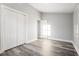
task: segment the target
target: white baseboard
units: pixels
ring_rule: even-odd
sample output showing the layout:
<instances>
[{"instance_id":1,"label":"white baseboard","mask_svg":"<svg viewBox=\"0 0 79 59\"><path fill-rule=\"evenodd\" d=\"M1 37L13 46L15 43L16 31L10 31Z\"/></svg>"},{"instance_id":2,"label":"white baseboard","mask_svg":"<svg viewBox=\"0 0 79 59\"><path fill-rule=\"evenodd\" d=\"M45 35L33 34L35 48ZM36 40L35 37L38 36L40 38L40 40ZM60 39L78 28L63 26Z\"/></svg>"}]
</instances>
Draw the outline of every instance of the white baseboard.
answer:
<instances>
[{"instance_id":1,"label":"white baseboard","mask_svg":"<svg viewBox=\"0 0 79 59\"><path fill-rule=\"evenodd\" d=\"M36 40L39 40L36 38L34 39L33 39L29 41L25 42L27 43L30 43Z\"/></svg>"},{"instance_id":2,"label":"white baseboard","mask_svg":"<svg viewBox=\"0 0 79 59\"><path fill-rule=\"evenodd\" d=\"M49 39L53 40L62 41L72 43L74 41L68 40L57 38L42 38L43 39ZM40 38L40 39L41 39L41 38Z\"/></svg>"},{"instance_id":3,"label":"white baseboard","mask_svg":"<svg viewBox=\"0 0 79 59\"><path fill-rule=\"evenodd\" d=\"M73 41L73 45L78 55L79 55L79 48Z\"/></svg>"},{"instance_id":4,"label":"white baseboard","mask_svg":"<svg viewBox=\"0 0 79 59\"><path fill-rule=\"evenodd\" d=\"M61 41L72 43L74 41L62 39L56 38L49 38L49 39Z\"/></svg>"}]
</instances>

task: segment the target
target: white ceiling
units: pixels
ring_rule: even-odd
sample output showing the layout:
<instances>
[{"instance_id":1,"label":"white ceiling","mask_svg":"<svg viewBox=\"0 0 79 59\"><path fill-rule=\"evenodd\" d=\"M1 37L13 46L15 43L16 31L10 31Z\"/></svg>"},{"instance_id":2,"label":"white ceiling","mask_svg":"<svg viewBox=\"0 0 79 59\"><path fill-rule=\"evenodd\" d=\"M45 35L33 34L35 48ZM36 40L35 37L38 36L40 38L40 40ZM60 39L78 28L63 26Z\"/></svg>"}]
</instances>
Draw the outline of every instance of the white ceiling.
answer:
<instances>
[{"instance_id":1,"label":"white ceiling","mask_svg":"<svg viewBox=\"0 0 79 59\"><path fill-rule=\"evenodd\" d=\"M55 13L72 13L73 12L75 7L77 3L30 3L30 5L39 11L42 12Z\"/></svg>"}]
</instances>

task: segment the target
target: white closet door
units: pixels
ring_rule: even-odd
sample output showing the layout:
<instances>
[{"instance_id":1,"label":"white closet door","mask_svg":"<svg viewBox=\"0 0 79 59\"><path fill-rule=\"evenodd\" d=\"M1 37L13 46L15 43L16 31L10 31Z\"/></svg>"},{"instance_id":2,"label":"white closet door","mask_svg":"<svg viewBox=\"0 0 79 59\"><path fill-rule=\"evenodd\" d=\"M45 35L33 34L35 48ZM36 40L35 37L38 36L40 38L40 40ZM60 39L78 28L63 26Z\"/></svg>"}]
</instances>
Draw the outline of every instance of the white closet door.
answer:
<instances>
[{"instance_id":1,"label":"white closet door","mask_svg":"<svg viewBox=\"0 0 79 59\"><path fill-rule=\"evenodd\" d=\"M3 13L3 22L5 22L1 25L4 25L4 32L3 30L4 34L3 36L4 38L3 43L3 47L4 49L8 49L16 46L17 44L17 13L13 11L6 8L4 8Z\"/></svg>"},{"instance_id":2,"label":"white closet door","mask_svg":"<svg viewBox=\"0 0 79 59\"><path fill-rule=\"evenodd\" d=\"M18 13L18 45L25 43L25 35L26 31L25 30L26 27L25 22L25 15Z\"/></svg>"}]
</instances>

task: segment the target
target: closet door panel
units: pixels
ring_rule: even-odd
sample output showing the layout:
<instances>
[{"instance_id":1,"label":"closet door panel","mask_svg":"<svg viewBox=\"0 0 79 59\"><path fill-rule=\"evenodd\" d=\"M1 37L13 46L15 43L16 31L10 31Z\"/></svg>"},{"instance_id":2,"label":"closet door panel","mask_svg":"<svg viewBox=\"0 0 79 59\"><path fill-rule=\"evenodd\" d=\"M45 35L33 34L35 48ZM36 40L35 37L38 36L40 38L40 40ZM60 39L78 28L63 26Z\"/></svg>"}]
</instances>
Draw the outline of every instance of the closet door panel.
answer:
<instances>
[{"instance_id":1,"label":"closet door panel","mask_svg":"<svg viewBox=\"0 0 79 59\"><path fill-rule=\"evenodd\" d=\"M26 34L25 27L25 16L22 14L18 14L18 45L25 43L25 32Z\"/></svg>"},{"instance_id":2,"label":"closet door panel","mask_svg":"<svg viewBox=\"0 0 79 59\"><path fill-rule=\"evenodd\" d=\"M4 27L4 38L3 45L4 49L8 49L16 46L17 44L16 45L17 41L17 16L16 12L13 11L6 8L4 8L4 16L3 14L4 20L4 25L3 23Z\"/></svg>"}]
</instances>

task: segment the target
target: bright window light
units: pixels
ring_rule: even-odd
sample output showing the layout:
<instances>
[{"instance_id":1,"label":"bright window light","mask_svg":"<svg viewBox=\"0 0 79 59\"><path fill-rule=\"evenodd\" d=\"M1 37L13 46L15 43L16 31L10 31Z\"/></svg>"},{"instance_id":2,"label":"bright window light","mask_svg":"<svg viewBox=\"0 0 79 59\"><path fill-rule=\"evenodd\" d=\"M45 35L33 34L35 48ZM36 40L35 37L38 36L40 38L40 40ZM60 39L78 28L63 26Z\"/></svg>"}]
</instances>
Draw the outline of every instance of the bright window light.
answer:
<instances>
[{"instance_id":1,"label":"bright window light","mask_svg":"<svg viewBox=\"0 0 79 59\"><path fill-rule=\"evenodd\" d=\"M42 35L46 36L50 36L51 34L51 26L47 24L43 24L42 29Z\"/></svg>"}]
</instances>

